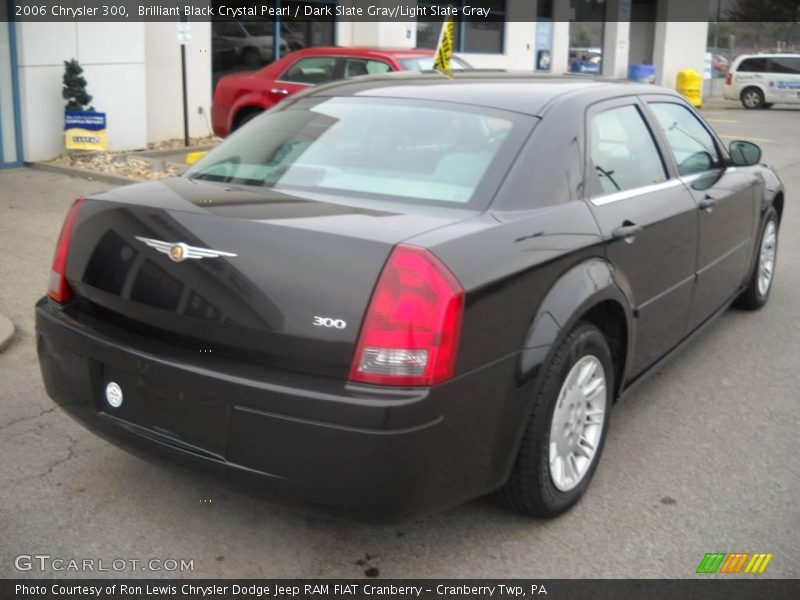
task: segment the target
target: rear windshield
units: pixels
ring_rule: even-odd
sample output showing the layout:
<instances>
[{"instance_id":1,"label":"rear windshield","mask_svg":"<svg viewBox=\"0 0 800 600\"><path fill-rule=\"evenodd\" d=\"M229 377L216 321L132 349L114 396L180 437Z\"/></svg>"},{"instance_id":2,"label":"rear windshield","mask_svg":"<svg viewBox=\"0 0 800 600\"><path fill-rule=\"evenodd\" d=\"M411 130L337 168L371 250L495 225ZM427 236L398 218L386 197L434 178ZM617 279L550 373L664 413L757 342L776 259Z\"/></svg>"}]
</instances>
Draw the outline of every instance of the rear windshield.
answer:
<instances>
[{"instance_id":1,"label":"rear windshield","mask_svg":"<svg viewBox=\"0 0 800 600\"><path fill-rule=\"evenodd\" d=\"M188 177L238 184L268 187L286 193L313 198L319 194L475 208L487 206L533 123L535 118L496 110L434 102L410 101L385 98L347 98L306 98L281 109L269 111L250 122L222 143L187 172Z\"/></svg>"}]
</instances>

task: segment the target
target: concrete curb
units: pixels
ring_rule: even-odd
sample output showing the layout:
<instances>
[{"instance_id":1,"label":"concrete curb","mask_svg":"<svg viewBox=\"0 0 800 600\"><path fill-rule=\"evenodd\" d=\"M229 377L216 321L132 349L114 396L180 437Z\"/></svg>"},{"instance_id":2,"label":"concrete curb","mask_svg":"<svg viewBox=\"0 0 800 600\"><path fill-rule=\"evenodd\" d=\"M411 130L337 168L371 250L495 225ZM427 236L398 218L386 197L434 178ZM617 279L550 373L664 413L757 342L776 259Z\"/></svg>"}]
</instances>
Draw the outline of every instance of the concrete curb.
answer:
<instances>
[{"instance_id":1,"label":"concrete curb","mask_svg":"<svg viewBox=\"0 0 800 600\"><path fill-rule=\"evenodd\" d=\"M10 345L15 333L15 328L12 322L7 318L0 314L0 352L2 352Z\"/></svg>"},{"instance_id":2,"label":"concrete curb","mask_svg":"<svg viewBox=\"0 0 800 600\"><path fill-rule=\"evenodd\" d=\"M133 183L138 183L145 180L136 179L115 175L85 169L81 169L59 165L48 163L39 162L29 163L30 168L68 175L120 185L125 185Z\"/></svg>"}]
</instances>

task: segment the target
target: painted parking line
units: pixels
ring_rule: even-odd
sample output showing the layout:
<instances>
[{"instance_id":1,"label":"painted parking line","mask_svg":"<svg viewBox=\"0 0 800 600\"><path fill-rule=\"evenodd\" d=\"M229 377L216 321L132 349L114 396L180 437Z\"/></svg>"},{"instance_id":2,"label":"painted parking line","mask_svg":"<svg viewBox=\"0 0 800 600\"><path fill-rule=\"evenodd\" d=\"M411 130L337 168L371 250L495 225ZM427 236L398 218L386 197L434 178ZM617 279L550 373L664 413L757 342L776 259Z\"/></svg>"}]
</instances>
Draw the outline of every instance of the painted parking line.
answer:
<instances>
[{"instance_id":1,"label":"painted parking line","mask_svg":"<svg viewBox=\"0 0 800 600\"><path fill-rule=\"evenodd\" d=\"M744 140L756 142L766 143L770 143L774 140L749 136L745 135L718 134L719 137L726 138Z\"/></svg>"},{"instance_id":2,"label":"painted parking line","mask_svg":"<svg viewBox=\"0 0 800 600\"><path fill-rule=\"evenodd\" d=\"M706 121L710 123L722 123L733 124L737 124L740 122L737 120L723 119L711 118L707 118Z\"/></svg>"}]
</instances>

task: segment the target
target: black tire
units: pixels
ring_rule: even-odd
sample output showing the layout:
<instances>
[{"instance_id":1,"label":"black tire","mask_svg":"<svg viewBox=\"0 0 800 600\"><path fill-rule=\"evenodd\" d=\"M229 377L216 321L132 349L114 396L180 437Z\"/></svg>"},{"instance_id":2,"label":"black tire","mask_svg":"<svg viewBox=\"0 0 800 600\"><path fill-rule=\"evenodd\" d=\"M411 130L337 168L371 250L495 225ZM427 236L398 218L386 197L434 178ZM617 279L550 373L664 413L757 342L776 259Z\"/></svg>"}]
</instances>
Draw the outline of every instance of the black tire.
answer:
<instances>
[{"instance_id":1,"label":"black tire","mask_svg":"<svg viewBox=\"0 0 800 600\"><path fill-rule=\"evenodd\" d=\"M256 109L249 109L237 116L232 127L231 132L236 131L248 122L260 115L263 111Z\"/></svg>"},{"instance_id":2,"label":"black tire","mask_svg":"<svg viewBox=\"0 0 800 600\"><path fill-rule=\"evenodd\" d=\"M742 104L746 109L755 110L764 108L765 103L764 94L759 88L750 86L742 90L740 96L740 100Z\"/></svg>"},{"instance_id":3,"label":"black tire","mask_svg":"<svg viewBox=\"0 0 800 600\"><path fill-rule=\"evenodd\" d=\"M758 243L754 249L755 255L753 269L747 284L747 287L737 299L734 306L747 310L756 310L765 305L768 300L774 281L774 271L777 257L778 243L779 221L777 213L773 207L770 207L763 217L763 221L758 239ZM761 274L762 246L764 242L764 237L770 223L774 224L776 234L774 247L775 251L775 258L773 261L773 269L771 278L765 292L762 292L759 286L759 279Z\"/></svg>"},{"instance_id":4,"label":"black tire","mask_svg":"<svg viewBox=\"0 0 800 600\"><path fill-rule=\"evenodd\" d=\"M560 515L576 503L587 489L601 456L609 424L609 415L614 393L614 373L612 357L607 343L601 331L591 323L581 321L561 343L544 371L542 382L511 473L506 483L496 494L498 500L506 507L527 516L543 518L550 518ZM606 393L605 416L598 445L593 459L581 481L573 489L564 492L556 488L550 475L549 450L551 421L562 386L571 369L580 359L590 355L600 360L606 379Z\"/></svg>"},{"instance_id":5,"label":"black tire","mask_svg":"<svg viewBox=\"0 0 800 600\"><path fill-rule=\"evenodd\" d=\"M763 106L764 109L768 109L774 106L774 103L764 103Z\"/></svg>"}]
</instances>

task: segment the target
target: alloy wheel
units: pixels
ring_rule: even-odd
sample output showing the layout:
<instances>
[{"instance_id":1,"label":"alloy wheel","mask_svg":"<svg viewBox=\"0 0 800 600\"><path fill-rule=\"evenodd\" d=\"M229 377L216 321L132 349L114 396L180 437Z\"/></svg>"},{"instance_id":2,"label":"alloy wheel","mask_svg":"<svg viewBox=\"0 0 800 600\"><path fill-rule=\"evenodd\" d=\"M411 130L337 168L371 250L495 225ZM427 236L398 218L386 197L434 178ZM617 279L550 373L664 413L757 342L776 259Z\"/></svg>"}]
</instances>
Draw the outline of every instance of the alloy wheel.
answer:
<instances>
[{"instance_id":1,"label":"alloy wheel","mask_svg":"<svg viewBox=\"0 0 800 600\"><path fill-rule=\"evenodd\" d=\"M745 105L750 108L757 108L761 103L761 99L759 94L755 91L749 91L744 94L743 100Z\"/></svg>"},{"instance_id":2,"label":"alloy wheel","mask_svg":"<svg viewBox=\"0 0 800 600\"><path fill-rule=\"evenodd\" d=\"M765 228L762 240L759 258L758 291L762 297L766 295L771 285L773 277L776 259L777 245L777 228L774 221L770 219Z\"/></svg>"},{"instance_id":3,"label":"alloy wheel","mask_svg":"<svg viewBox=\"0 0 800 600\"><path fill-rule=\"evenodd\" d=\"M560 391L551 422L549 442L549 460L551 480L556 488L563 492L572 490L582 481L593 461L600 445L606 413L606 375L602 364L598 358L588 354L576 362L567 375Z\"/></svg>"}]
</instances>

